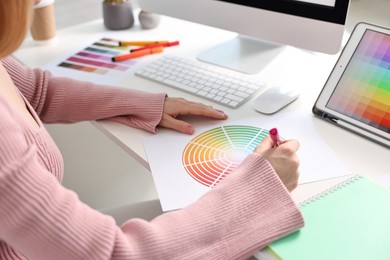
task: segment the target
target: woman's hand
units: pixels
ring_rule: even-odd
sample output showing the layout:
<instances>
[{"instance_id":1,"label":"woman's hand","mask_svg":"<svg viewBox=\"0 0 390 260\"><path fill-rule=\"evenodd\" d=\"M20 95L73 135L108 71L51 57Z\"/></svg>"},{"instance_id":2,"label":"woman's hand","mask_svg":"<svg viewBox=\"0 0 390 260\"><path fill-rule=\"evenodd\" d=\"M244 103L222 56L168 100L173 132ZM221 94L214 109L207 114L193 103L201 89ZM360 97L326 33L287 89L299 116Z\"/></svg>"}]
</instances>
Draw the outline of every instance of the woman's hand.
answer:
<instances>
[{"instance_id":1,"label":"woman's hand","mask_svg":"<svg viewBox=\"0 0 390 260\"><path fill-rule=\"evenodd\" d=\"M176 130L182 133L190 134L194 134L194 129L192 125L185 121L178 119L179 116L188 115L193 115L212 118L215 119L226 119L227 115L223 112L215 109L210 106L207 106L203 104L188 101L182 98L173 98L167 97L165 100L162 118L159 124L159 126Z\"/></svg>"},{"instance_id":2,"label":"woman's hand","mask_svg":"<svg viewBox=\"0 0 390 260\"><path fill-rule=\"evenodd\" d=\"M294 140L284 141L277 147L273 147L273 142L269 136L266 136L263 140L255 150L255 152L260 154L265 157L272 166L279 177L289 191L293 190L297 187L298 183L299 173L299 161L296 155L296 151L299 149L299 145L298 141Z\"/></svg>"}]
</instances>

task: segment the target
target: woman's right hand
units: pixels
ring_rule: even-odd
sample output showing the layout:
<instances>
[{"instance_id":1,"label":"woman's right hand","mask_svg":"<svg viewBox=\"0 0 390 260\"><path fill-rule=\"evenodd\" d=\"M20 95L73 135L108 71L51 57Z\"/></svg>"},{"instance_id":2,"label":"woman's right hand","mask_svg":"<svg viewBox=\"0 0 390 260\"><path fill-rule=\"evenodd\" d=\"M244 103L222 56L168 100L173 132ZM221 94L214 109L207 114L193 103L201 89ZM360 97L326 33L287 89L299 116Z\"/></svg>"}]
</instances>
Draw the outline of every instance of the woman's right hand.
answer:
<instances>
[{"instance_id":1,"label":"woman's right hand","mask_svg":"<svg viewBox=\"0 0 390 260\"><path fill-rule=\"evenodd\" d=\"M283 141L278 147L273 147L273 142L269 136L266 136L258 146L255 150L255 152L260 154L267 159L272 166L279 177L286 187L290 192L296 188L298 184L299 172L299 160L295 152L299 149L299 141L293 140Z\"/></svg>"}]
</instances>

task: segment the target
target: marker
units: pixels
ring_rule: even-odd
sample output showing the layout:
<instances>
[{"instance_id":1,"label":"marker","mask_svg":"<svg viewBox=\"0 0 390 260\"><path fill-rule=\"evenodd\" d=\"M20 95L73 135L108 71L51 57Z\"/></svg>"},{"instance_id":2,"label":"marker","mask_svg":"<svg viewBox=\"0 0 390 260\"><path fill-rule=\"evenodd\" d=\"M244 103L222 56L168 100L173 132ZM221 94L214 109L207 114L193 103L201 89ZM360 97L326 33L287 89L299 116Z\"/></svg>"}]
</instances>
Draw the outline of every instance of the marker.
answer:
<instances>
[{"instance_id":1,"label":"marker","mask_svg":"<svg viewBox=\"0 0 390 260\"><path fill-rule=\"evenodd\" d=\"M142 50L147 49L158 47L169 47L179 45L179 41L175 41L173 42L163 43L147 45L146 46L135 49L130 50L130 52L134 52Z\"/></svg>"},{"instance_id":2,"label":"marker","mask_svg":"<svg viewBox=\"0 0 390 260\"><path fill-rule=\"evenodd\" d=\"M111 58L113 62L126 60L152 54L157 53L159 53L163 51L163 47L155 47L157 48L152 48L130 53L116 56Z\"/></svg>"},{"instance_id":3,"label":"marker","mask_svg":"<svg viewBox=\"0 0 390 260\"><path fill-rule=\"evenodd\" d=\"M119 46L127 46L131 45L138 46L143 46L147 45L156 44L168 43L170 41L163 40L161 41L119 41Z\"/></svg>"},{"instance_id":4,"label":"marker","mask_svg":"<svg viewBox=\"0 0 390 260\"><path fill-rule=\"evenodd\" d=\"M273 129L269 130L269 133L272 140L274 142L273 147L276 147L280 145L281 143L281 142L278 132L277 128L271 128Z\"/></svg>"}]
</instances>

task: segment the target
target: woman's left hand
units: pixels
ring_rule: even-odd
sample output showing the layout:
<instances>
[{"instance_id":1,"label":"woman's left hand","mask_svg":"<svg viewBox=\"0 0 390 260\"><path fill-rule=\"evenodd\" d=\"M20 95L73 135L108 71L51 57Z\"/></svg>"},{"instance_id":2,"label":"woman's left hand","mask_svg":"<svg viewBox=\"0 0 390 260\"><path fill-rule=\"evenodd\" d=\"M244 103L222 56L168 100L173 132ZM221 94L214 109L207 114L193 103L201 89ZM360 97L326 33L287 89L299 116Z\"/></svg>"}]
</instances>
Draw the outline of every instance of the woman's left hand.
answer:
<instances>
[{"instance_id":1,"label":"woman's left hand","mask_svg":"<svg viewBox=\"0 0 390 260\"><path fill-rule=\"evenodd\" d=\"M179 132L189 134L193 134L194 130L193 126L189 123L182 120L176 119L180 116L187 115L193 115L212 118L215 119L226 119L227 115L223 112L215 109L210 106L207 106L203 104L188 101L182 98L173 98L167 97L165 100L162 118L159 124L159 126L176 130Z\"/></svg>"}]
</instances>

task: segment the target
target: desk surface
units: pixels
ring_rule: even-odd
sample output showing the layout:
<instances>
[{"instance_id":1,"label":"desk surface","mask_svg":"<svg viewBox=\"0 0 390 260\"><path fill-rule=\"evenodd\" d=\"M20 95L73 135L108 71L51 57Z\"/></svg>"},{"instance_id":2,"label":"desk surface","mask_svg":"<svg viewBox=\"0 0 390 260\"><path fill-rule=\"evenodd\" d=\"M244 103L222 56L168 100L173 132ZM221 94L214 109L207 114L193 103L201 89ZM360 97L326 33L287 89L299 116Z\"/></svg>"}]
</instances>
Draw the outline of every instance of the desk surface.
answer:
<instances>
[{"instance_id":1,"label":"desk surface","mask_svg":"<svg viewBox=\"0 0 390 260\"><path fill-rule=\"evenodd\" d=\"M299 99L278 113L304 113L312 117L311 109L338 56L307 52L290 47L286 47L282 54L277 57L263 70L253 77L265 80L268 86L282 86L302 90ZM390 172L389 149L314 117L314 120L320 135L350 169L354 173L376 177ZM178 55L193 59L202 51L236 36L234 33L167 17L163 17L159 27L152 30L142 30L137 24L128 31L128 39L159 39L180 40L180 46L168 49L161 55L170 54ZM111 35L123 34L123 32L106 31L101 20L96 20L58 31L56 39L46 43L38 43L29 38L26 39L22 46L14 55L19 60L29 66L42 66L67 53L71 54L83 47L82 43L97 39L96 35L107 33ZM186 93L145 80L132 74L116 84L125 88L132 88L152 92L165 92L172 96L179 96L196 101L203 102L225 111L229 116L229 120L236 120L245 117L257 117L262 120L271 116L259 114L254 110L251 100L237 110L226 108L195 97ZM130 128L114 122L105 121L92 123L149 170L149 165L145 153L142 140L152 134L141 130ZM337 179L302 185L292 194L298 201L340 180ZM142 66L159 57L159 54L142 58L133 69Z\"/></svg>"}]
</instances>

